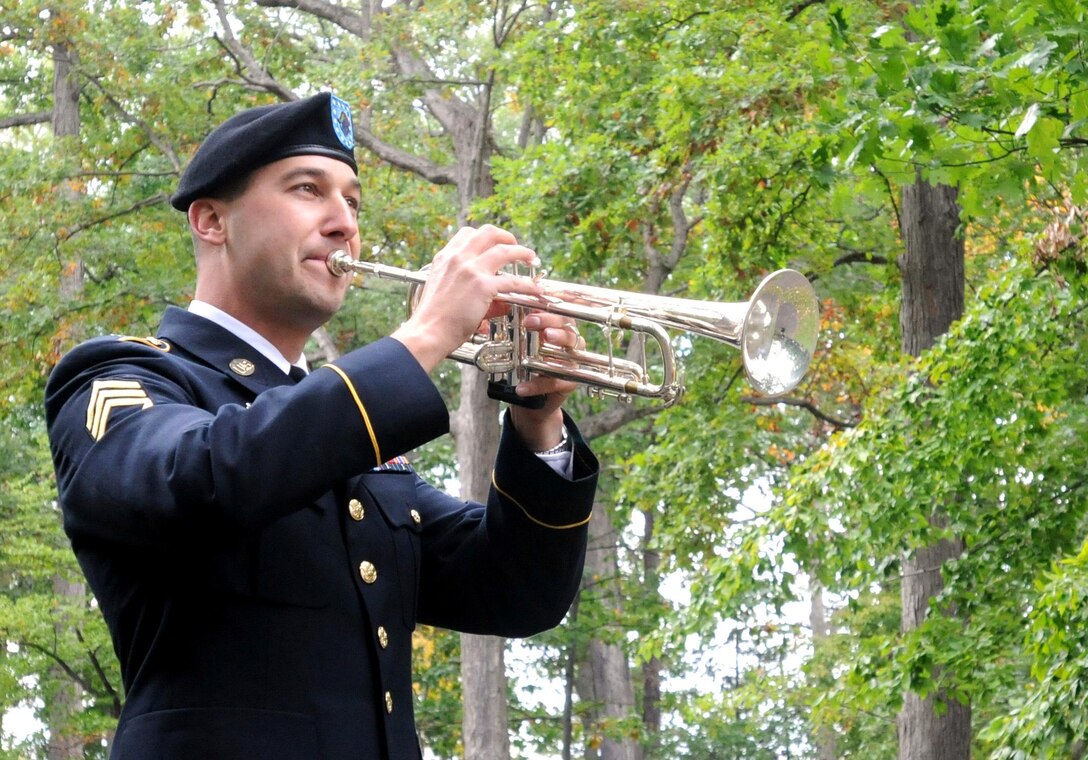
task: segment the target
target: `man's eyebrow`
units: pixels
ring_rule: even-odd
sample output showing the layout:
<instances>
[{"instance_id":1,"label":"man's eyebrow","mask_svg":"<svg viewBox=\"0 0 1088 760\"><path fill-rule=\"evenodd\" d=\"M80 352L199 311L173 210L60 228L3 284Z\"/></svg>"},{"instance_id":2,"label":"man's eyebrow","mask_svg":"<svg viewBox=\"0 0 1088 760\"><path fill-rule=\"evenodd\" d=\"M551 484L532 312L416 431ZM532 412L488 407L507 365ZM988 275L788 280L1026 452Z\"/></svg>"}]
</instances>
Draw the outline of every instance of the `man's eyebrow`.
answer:
<instances>
[{"instance_id":1,"label":"man's eyebrow","mask_svg":"<svg viewBox=\"0 0 1088 760\"><path fill-rule=\"evenodd\" d=\"M329 179L329 172L322 168L303 166L291 169L281 176L281 182L289 182L304 177L325 180ZM353 177L351 184L352 189L361 192L361 184L357 178Z\"/></svg>"}]
</instances>

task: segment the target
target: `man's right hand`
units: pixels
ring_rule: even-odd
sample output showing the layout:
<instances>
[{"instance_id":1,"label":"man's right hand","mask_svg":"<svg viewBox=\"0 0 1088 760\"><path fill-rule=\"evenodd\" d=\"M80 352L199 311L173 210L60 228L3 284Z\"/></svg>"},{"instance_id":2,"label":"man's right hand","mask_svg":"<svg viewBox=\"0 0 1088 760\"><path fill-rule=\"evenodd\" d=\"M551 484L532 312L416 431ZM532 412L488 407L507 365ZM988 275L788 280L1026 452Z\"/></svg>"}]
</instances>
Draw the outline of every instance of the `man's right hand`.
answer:
<instances>
[{"instance_id":1,"label":"man's right hand","mask_svg":"<svg viewBox=\"0 0 1088 760\"><path fill-rule=\"evenodd\" d=\"M419 301L410 318L392 333L392 337L404 344L426 371L430 372L477 330L484 319L502 313L505 306L494 301L500 292L540 296L542 290L532 279L501 274L511 264L539 265L535 252L519 244L511 233L491 225L478 228L462 227L433 260Z\"/></svg>"}]
</instances>

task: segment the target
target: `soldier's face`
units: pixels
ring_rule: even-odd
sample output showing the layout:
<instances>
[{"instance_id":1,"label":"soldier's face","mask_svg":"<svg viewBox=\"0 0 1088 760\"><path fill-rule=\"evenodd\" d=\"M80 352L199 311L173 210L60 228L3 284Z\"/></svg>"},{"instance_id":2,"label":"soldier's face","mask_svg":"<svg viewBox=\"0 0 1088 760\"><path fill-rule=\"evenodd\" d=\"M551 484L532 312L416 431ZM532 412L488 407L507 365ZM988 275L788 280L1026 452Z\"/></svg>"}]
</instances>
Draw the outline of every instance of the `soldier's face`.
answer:
<instances>
[{"instance_id":1,"label":"soldier's face","mask_svg":"<svg viewBox=\"0 0 1088 760\"><path fill-rule=\"evenodd\" d=\"M231 285L253 327L271 322L284 329L314 330L340 309L350 278L331 276L324 261L332 250L343 249L357 257L359 248L357 213L361 200L359 183L352 169L343 162L322 156L295 156L275 162L255 171L242 195L228 202L224 218Z\"/></svg>"}]
</instances>

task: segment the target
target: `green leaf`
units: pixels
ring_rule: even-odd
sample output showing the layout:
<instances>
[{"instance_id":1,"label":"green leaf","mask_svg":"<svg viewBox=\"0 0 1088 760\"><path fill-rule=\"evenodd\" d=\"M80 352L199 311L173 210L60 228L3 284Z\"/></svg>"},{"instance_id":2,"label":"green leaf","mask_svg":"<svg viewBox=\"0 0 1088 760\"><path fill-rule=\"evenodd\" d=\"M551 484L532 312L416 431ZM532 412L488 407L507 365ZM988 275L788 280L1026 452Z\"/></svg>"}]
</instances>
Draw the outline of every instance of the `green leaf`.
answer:
<instances>
[{"instance_id":1,"label":"green leaf","mask_svg":"<svg viewBox=\"0 0 1088 760\"><path fill-rule=\"evenodd\" d=\"M1055 165L1064 123L1058 120L1046 116L1037 120L1034 126L1027 134L1027 145L1029 155L1036 159L1046 171Z\"/></svg>"}]
</instances>

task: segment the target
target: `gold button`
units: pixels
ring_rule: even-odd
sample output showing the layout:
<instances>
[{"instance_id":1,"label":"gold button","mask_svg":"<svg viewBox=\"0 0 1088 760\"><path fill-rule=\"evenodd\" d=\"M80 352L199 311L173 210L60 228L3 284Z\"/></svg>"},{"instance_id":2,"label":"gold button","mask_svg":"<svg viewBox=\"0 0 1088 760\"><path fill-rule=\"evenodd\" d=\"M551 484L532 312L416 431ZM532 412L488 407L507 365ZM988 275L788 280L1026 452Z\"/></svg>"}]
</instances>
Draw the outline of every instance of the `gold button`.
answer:
<instances>
[{"instance_id":1,"label":"gold button","mask_svg":"<svg viewBox=\"0 0 1088 760\"><path fill-rule=\"evenodd\" d=\"M370 561L364 561L360 563L359 568L360 575L363 581L368 584L372 584L376 582L378 573L375 566Z\"/></svg>"},{"instance_id":2,"label":"gold button","mask_svg":"<svg viewBox=\"0 0 1088 760\"><path fill-rule=\"evenodd\" d=\"M356 521L361 521L364 517L365 512L363 504L357 499L354 498L349 501L348 510L351 517Z\"/></svg>"},{"instance_id":3,"label":"gold button","mask_svg":"<svg viewBox=\"0 0 1088 760\"><path fill-rule=\"evenodd\" d=\"M421 517L419 513L416 509L410 509L410 515L413 520L417 525L421 523Z\"/></svg>"},{"instance_id":4,"label":"gold button","mask_svg":"<svg viewBox=\"0 0 1088 760\"><path fill-rule=\"evenodd\" d=\"M387 630L382 626L378 626L377 631L377 635L379 643L382 648L387 648L389 641Z\"/></svg>"},{"instance_id":5,"label":"gold button","mask_svg":"<svg viewBox=\"0 0 1088 760\"><path fill-rule=\"evenodd\" d=\"M387 713L392 713L393 709L393 701L392 696L390 692L386 691L385 694L385 701Z\"/></svg>"}]
</instances>

